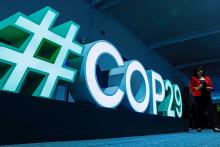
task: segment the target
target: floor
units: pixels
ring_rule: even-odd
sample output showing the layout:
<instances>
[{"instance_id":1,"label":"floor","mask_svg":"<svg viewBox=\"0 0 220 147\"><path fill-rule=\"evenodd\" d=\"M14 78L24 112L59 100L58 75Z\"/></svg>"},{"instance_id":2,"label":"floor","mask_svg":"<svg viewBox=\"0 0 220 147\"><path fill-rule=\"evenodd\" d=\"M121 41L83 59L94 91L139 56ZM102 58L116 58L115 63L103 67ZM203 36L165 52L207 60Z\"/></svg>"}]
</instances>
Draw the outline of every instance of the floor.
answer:
<instances>
[{"instance_id":1,"label":"floor","mask_svg":"<svg viewBox=\"0 0 220 147\"><path fill-rule=\"evenodd\" d=\"M156 135L151 135L145 136L117 138L107 139L90 140L82 141L76 141L56 142L40 143L32 144L12 145L9 147L37 147L41 146L46 147L67 147L71 146L76 147L149 147L147 146L154 147L161 147L185 147L189 146L192 147L197 146L204 147L208 146L213 147L220 147L220 133L216 132L214 132L211 130L205 130L201 132L197 132L193 130L189 132L177 133L166 134Z\"/></svg>"}]
</instances>

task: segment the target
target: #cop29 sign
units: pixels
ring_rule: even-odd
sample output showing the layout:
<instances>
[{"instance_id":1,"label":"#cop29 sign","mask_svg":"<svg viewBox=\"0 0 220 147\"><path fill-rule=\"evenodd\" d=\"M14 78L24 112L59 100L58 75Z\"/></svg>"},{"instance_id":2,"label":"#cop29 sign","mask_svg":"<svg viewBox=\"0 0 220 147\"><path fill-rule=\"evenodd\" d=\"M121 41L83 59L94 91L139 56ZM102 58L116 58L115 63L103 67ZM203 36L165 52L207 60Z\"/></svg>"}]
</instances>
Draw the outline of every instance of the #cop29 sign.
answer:
<instances>
[{"instance_id":1,"label":"#cop29 sign","mask_svg":"<svg viewBox=\"0 0 220 147\"><path fill-rule=\"evenodd\" d=\"M28 77L33 80L40 77L41 80L36 83L30 82L28 86L33 96L51 98L57 83L61 81L74 84L71 85L71 94L78 100L84 102L94 103L102 107L109 108L114 108L121 104L137 112L157 115L158 114L173 117L182 117L182 99L180 90L177 84L173 84L168 80L163 80L160 74L152 70L146 70L138 60L124 61L117 49L110 43L106 41L98 41L84 46L73 41L79 29L78 25L71 21L52 28L58 13L51 8L47 7L27 16L21 13L17 13L10 17L0 22L0 90L9 92L20 93L23 86ZM98 80L97 73L97 65L103 71L108 71L108 81L107 86L103 88ZM137 88L132 84L138 79L142 79ZM137 90L134 92L134 87ZM135 74L139 76L134 77Z\"/></svg>"}]
</instances>

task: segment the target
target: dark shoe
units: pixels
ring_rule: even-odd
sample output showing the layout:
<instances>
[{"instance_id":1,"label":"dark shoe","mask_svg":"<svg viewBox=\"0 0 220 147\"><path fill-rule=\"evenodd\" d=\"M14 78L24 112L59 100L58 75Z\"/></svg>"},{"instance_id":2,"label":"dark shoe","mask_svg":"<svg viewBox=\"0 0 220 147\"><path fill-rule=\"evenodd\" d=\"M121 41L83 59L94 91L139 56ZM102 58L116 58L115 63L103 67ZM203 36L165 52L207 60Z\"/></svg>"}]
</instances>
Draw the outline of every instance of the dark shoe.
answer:
<instances>
[{"instance_id":1,"label":"dark shoe","mask_svg":"<svg viewBox=\"0 0 220 147\"><path fill-rule=\"evenodd\" d=\"M216 132L220 132L220 128L213 128L213 131Z\"/></svg>"},{"instance_id":2,"label":"dark shoe","mask_svg":"<svg viewBox=\"0 0 220 147\"><path fill-rule=\"evenodd\" d=\"M197 128L197 132L201 132L201 128Z\"/></svg>"}]
</instances>

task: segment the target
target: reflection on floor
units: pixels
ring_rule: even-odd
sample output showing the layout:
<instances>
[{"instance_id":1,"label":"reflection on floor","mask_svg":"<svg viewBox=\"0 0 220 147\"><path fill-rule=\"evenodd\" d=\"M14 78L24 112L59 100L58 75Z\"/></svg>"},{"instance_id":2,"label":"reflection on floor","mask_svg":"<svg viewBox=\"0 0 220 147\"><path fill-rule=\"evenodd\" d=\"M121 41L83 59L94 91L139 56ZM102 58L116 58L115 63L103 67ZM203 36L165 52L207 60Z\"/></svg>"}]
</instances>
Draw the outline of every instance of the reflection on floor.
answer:
<instances>
[{"instance_id":1,"label":"reflection on floor","mask_svg":"<svg viewBox=\"0 0 220 147\"><path fill-rule=\"evenodd\" d=\"M220 145L220 133L214 132L211 130L205 130L199 133L194 130L193 131L181 133L166 134L156 135L141 136L135 137L130 137L106 139L91 140L81 141L73 141L59 142L39 143L35 144L15 145L11 146L14 147L37 147L41 146L52 147L70 147L68 146L77 147L88 147L86 146L93 147L149 147L155 146L168 147L178 147L187 146L191 147L196 146L202 146L219 147Z\"/></svg>"}]
</instances>

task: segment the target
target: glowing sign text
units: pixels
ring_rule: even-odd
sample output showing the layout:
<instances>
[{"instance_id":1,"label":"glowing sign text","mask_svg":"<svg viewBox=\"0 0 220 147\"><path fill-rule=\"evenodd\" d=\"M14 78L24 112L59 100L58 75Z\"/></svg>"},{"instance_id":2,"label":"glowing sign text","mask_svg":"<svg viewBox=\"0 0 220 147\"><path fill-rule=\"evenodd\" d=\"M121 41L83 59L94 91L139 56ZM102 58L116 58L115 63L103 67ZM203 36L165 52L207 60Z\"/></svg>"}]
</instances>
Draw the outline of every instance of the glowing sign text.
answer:
<instances>
[{"instance_id":1,"label":"glowing sign text","mask_svg":"<svg viewBox=\"0 0 220 147\"><path fill-rule=\"evenodd\" d=\"M168 80L164 80L160 74L152 70L145 70L144 66L137 60L124 61L117 49L110 43L106 41L99 41L83 46L73 41L80 27L71 21L52 28L53 24L57 17L58 13L49 7L47 7L28 16L18 13L0 22L0 90L18 93L22 91L29 91L32 95L51 98L54 90L58 82L62 81L73 83L70 91L74 98L80 101L93 103L106 108L115 108L120 104L137 112L143 113L158 114L173 117L177 116L182 117L182 99L180 90L177 84L173 84ZM108 71L108 78L107 86L103 87L97 77L97 70L98 66L102 71ZM79 70L78 77L75 73ZM32 82L31 84L27 82L28 80ZM25 84L29 90L25 89Z\"/></svg>"}]
</instances>

